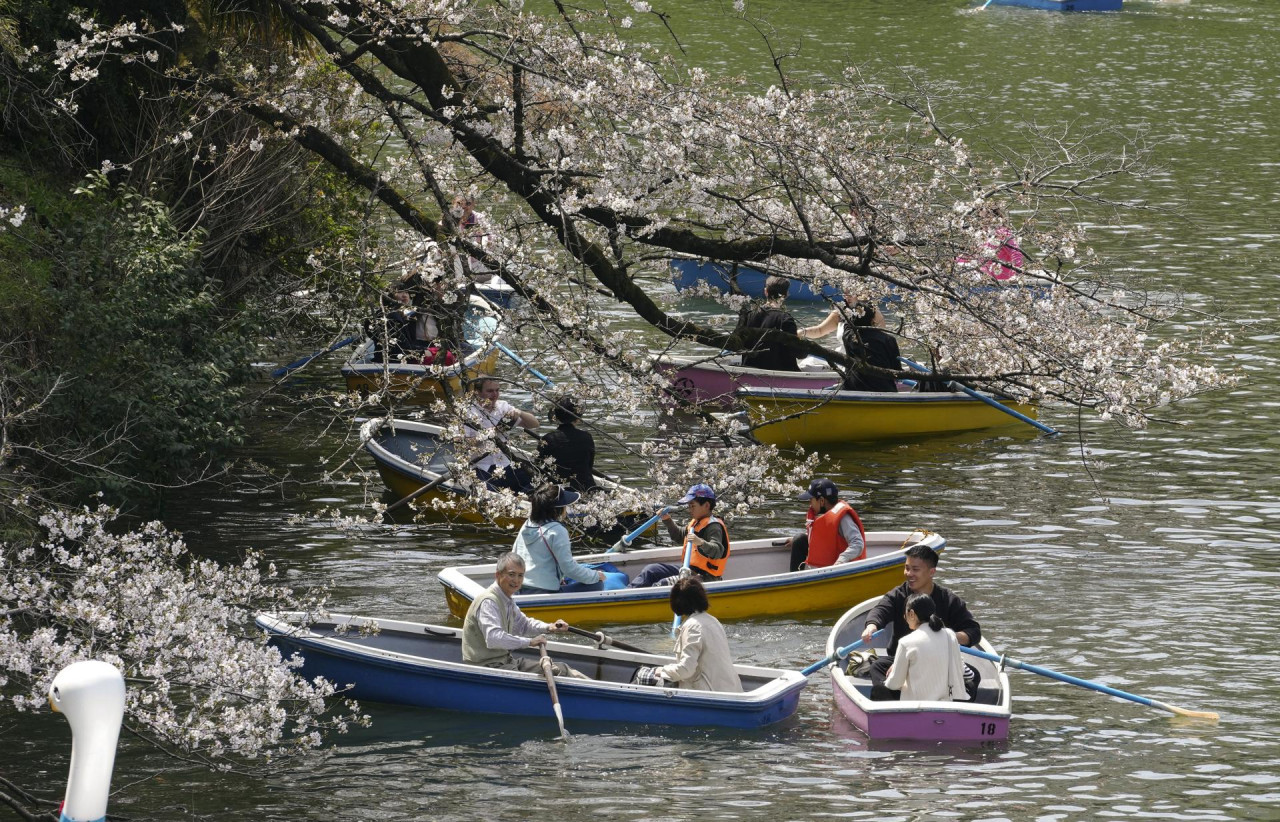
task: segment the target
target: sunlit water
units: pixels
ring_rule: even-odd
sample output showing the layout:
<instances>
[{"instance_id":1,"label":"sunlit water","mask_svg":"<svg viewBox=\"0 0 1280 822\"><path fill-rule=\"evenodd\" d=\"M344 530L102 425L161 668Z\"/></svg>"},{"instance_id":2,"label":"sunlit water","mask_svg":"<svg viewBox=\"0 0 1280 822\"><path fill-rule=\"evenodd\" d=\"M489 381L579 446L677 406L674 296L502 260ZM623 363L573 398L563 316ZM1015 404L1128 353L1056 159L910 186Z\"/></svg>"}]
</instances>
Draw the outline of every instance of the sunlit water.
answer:
<instances>
[{"instance_id":1,"label":"sunlit water","mask_svg":"<svg viewBox=\"0 0 1280 822\"><path fill-rule=\"evenodd\" d=\"M1241 387L1167 408L1167 421L1139 434L1049 411L1048 420L1071 433L1050 441L1019 430L837 453L833 472L872 528L925 527L950 540L938 579L965 595L991 640L1009 655L1185 707L1221 711L1218 725L1191 721L1014 671L1015 717L1008 743L983 749L869 744L834 711L826 678L814 677L792 722L754 734L570 725L571 740L556 742L554 721L446 714L369 705L376 722L297 768L264 778L191 776L129 786L116 801L115 810L213 818L368 819L864 819L887 820L1280 819L1280 741L1274 709L1280 693L1280 654L1273 647L1280 609L1275 397L1277 248L1280 229L1280 125L1274 72L1280 61L1280 3L1128 3L1122 15L1064 15L924 0L776 3L768 17L811 67L844 58L908 66L938 79L964 82L974 110L1053 123L1102 120L1148 129L1164 171L1118 191L1156 208L1095 226L1093 245L1157 290L1177 290L1235 327L1236 342L1222 362L1250 375ZM450 525L341 530L329 519L291 520L332 506L356 512L366 492L359 484L319 484L177 499L165 513L199 551L225 557L255 546L284 566L298 586L330 580L341 610L428 621L449 619L435 573L445 565L492 555L507 539ZM263 416L256 459L304 479L319 479L322 459L347 453L339 431L316 441L321 425L282 408ZM739 658L797 668L819 657L832 616L730 624L728 633ZM747 30L707 22L702 4L683 3L674 24L696 60L741 71L762 53ZM66 754L57 719L28 724L0 763L7 773L60 783ZM738 536L787 531L801 523L802 503L781 502L732 524ZM629 626L615 632L627 641L663 648L664 626ZM147 769L132 745L125 750L117 785Z\"/></svg>"}]
</instances>

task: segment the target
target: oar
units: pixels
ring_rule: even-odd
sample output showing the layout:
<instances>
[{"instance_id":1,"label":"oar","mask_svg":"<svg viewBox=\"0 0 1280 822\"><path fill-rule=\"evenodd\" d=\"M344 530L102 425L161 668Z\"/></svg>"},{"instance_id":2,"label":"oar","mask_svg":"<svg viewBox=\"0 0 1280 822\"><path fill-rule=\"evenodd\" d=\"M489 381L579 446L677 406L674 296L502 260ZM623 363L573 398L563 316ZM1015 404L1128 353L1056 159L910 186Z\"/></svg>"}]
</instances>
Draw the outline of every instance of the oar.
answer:
<instances>
[{"instance_id":1,"label":"oar","mask_svg":"<svg viewBox=\"0 0 1280 822\"><path fill-rule=\"evenodd\" d=\"M1218 721L1219 713L1207 711L1194 711L1130 693L1024 662L1007 656L998 656L973 648L961 647L961 651L970 655L1041 675L1048 678L1089 689L1183 716L1207 719Z\"/></svg>"},{"instance_id":2,"label":"oar","mask_svg":"<svg viewBox=\"0 0 1280 822\"><path fill-rule=\"evenodd\" d=\"M554 388L554 382L549 378L538 371L529 363L506 346L500 342L494 341L494 346L518 365L540 380L549 388Z\"/></svg>"},{"instance_id":3,"label":"oar","mask_svg":"<svg viewBox=\"0 0 1280 822\"><path fill-rule=\"evenodd\" d=\"M399 500L388 507L384 512L385 515L407 504L423 495L438 486L452 475L452 470L445 470L437 477L410 494Z\"/></svg>"},{"instance_id":4,"label":"oar","mask_svg":"<svg viewBox=\"0 0 1280 822\"><path fill-rule=\"evenodd\" d=\"M680 574L690 573L691 557L694 546L692 538L692 533L685 538L685 551ZM674 615L671 630L671 634L674 638L681 622L681 615Z\"/></svg>"},{"instance_id":5,"label":"oar","mask_svg":"<svg viewBox=\"0 0 1280 822\"><path fill-rule=\"evenodd\" d=\"M315 359L325 354L333 352L342 348L357 340L359 336L353 335L332 345L327 348L304 357L286 365L275 369L270 374L272 378L281 378L305 366Z\"/></svg>"},{"instance_id":6,"label":"oar","mask_svg":"<svg viewBox=\"0 0 1280 822\"><path fill-rule=\"evenodd\" d=\"M646 654L651 653L645 649L625 643L614 638L606 635L602 632L592 632L572 626L568 626L568 631L576 635L594 639L602 646L611 646L624 651Z\"/></svg>"},{"instance_id":7,"label":"oar","mask_svg":"<svg viewBox=\"0 0 1280 822\"><path fill-rule=\"evenodd\" d=\"M1055 436L1059 434L1057 430L1004 405L985 395L954 380L950 380L948 385L1003 412L1048 434ZM927 368L907 358L899 356L899 361L911 368L924 373L930 373Z\"/></svg>"},{"instance_id":8,"label":"oar","mask_svg":"<svg viewBox=\"0 0 1280 822\"><path fill-rule=\"evenodd\" d=\"M559 700L552 670L552 663L544 644L539 646L541 666L547 683L554 711L559 727L562 739L567 739L570 735L565 727L562 710Z\"/></svg>"},{"instance_id":9,"label":"oar","mask_svg":"<svg viewBox=\"0 0 1280 822\"><path fill-rule=\"evenodd\" d=\"M852 651L865 647L866 643L861 638L842 648L838 649L831 654L803 669L800 673L804 676L808 676L843 658L847 657ZM871 641L883 634L886 629L880 629L872 634Z\"/></svg>"},{"instance_id":10,"label":"oar","mask_svg":"<svg viewBox=\"0 0 1280 822\"><path fill-rule=\"evenodd\" d=\"M665 506L630 533L625 535L606 551L606 553L623 552L644 532L661 518L665 514L670 512L672 506Z\"/></svg>"}]
</instances>

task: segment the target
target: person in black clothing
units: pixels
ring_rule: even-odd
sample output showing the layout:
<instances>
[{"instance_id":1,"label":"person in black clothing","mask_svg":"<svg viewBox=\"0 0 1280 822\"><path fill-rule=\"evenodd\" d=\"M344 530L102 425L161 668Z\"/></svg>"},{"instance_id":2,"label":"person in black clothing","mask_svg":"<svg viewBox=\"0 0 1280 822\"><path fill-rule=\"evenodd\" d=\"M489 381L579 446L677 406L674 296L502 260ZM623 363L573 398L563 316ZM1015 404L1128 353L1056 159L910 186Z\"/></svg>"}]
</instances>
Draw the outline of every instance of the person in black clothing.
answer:
<instances>
[{"instance_id":1,"label":"person in black clothing","mask_svg":"<svg viewBox=\"0 0 1280 822\"><path fill-rule=\"evenodd\" d=\"M875 367L895 371L900 370L899 349L896 338L883 330L885 323L883 315L876 304L871 302L859 302L852 307L852 323L845 326L843 341L846 353L849 357ZM843 386L844 390L883 392L897 392L896 380L892 377L851 371L845 379Z\"/></svg>"},{"instance_id":2,"label":"person in black clothing","mask_svg":"<svg viewBox=\"0 0 1280 822\"><path fill-rule=\"evenodd\" d=\"M364 327L366 335L374 340L374 359L378 362L399 362L409 359L416 362L415 353L423 348L417 339L415 331L415 311L412 305L410 292L399 290L382 296L383 312L381 316L365 320Z\"/></svg>"},{"instance_id":3,"label":"person in black clothing","mask_svg":"<svg viewBox=\"0 0 1280 822\"><path fill-rule=\"evenodd\" d=\"M538 451L539 462L548 463L552 474L558 482L569 484L576 491L584 493L598 489L593 472L595 452L594 440L590 433L580 429L575 425L582 420L577 404L571 397L563 397L552 406L550 418L557 423L557 428L542 438Z\"/></svg>"},{"instance_id":4,"label":"person in black clothing","mask_svg":"<svg viewBox=\"0 0 1280 822\"><path fill-rule=\"evenodd\" d=\"M793 317L781 307L789 291L790 281L784 277L770 276L766 280L764 289L765 301L744 310L739 319L738 328L747 328L783 331L793 335L798 333L797 324ZM742 364L747 367L782 371L799 371L795 352L782 343L758 343L742 354Z\"/></svg>"},{"instance_id":5,"label":"person in black clothing","mask_svg":"<svg viewBox=\"0 0 1280 822\"><path fill-rule=\"evenodd\" d=\"M877 657L868 676L872 682L871 699L876 700L898 700L900 693L884 687L884 681L893 662L899 640L911 633L905 617L906 600L913 594L929 595L936 605L936 613L955 634L960 646L974 646L981 640L981 628L962 598L933 581L939 556L935 550L925 545L917 545L907 550L904 571L906 582L888 592L868 614L861 639L869 644L872 634L888 625L893 625L893 635L885 657ZM966 664L965 669L966 689L971 700L975 698L979 676L975 670Z\"/></svg>"}]
</instances>

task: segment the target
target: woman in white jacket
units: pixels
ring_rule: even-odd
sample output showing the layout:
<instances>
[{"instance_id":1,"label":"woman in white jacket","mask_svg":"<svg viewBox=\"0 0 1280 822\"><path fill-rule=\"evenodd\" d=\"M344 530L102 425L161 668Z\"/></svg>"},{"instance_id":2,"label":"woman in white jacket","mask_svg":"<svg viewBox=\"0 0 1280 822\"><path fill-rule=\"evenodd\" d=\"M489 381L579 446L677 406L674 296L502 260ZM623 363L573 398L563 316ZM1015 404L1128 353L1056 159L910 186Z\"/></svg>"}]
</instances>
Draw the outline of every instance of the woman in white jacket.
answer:
<instances>
[{"instance_id":1,"label":"woman in white jacket","mask_svg":"<svg viewBox=\"0 0 1280 822\"><path fill-rule=\"evenodd\" d=\"M670 594L670 602L673 612L682 618L675 646L676 662L654 669L653 675L682 688L708 691L743 692L742 684L734 669L726 635L720 622L707 612L709 602L703 585L696 577L688 576L675 581Z\"/></svg>"},{"instance_id":2,"label":"woman in white jacket","mask_svg":"<svg viewBox=\"0 0 1280 822\"><path fill-rule=\"evenodd\" d=\"M905 619L912 632L899 641L893 664L885 679L885 688L901 691L901 700L932 701L967 701L968 697L965 687L961 654L955 633L947 627L936 613L936 606L931 597L925 594L915 594L908 598L905 608Z\"/></svg>"}]
</instances>

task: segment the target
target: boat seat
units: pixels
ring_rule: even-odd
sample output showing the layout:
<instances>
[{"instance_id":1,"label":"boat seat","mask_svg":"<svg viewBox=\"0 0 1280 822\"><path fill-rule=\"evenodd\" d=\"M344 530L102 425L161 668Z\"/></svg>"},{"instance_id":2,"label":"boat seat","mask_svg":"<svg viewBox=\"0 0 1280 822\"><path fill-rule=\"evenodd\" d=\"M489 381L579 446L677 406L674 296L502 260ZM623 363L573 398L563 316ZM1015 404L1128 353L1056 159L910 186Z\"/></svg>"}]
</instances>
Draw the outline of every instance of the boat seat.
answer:
<instances>
[{"instance_id":1,"label":"boat seat","mask_svg":"<svg viewBox=\"0 0 1280 822\"><path fill-rule=\"evenodd\" d=\"M997 705L1000 703L1001 693L999 686L993 682L988 682L985 679L979 683L976 694L973 701L976 704Z\"/></svg>"}]
</instances>

